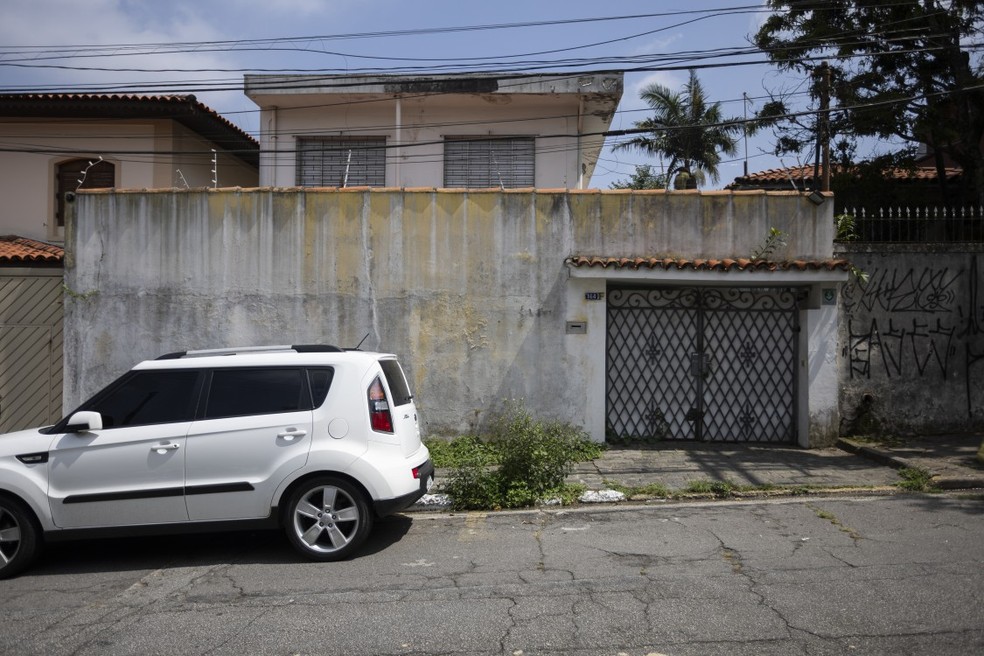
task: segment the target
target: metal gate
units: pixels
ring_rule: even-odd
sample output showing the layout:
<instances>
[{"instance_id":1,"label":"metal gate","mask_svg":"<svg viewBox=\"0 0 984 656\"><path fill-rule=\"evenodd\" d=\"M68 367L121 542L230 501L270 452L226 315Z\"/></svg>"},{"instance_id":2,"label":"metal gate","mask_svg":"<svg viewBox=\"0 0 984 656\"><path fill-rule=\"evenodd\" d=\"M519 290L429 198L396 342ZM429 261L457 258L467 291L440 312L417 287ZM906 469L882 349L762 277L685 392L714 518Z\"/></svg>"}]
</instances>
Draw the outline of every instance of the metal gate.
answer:
<instances>
[{"instance_id":1,"label":"metal gate","mask_svg":"<svg viewBox=\"0 0 984 656\"><path fill-rule=\"evenodd\" d=\"M739 442L793 442L796 429L798 307L806 292L793 288L615 288L608 291L607 435L609 440L657 441L670 439Z\"/></svg>"}]
</instances>

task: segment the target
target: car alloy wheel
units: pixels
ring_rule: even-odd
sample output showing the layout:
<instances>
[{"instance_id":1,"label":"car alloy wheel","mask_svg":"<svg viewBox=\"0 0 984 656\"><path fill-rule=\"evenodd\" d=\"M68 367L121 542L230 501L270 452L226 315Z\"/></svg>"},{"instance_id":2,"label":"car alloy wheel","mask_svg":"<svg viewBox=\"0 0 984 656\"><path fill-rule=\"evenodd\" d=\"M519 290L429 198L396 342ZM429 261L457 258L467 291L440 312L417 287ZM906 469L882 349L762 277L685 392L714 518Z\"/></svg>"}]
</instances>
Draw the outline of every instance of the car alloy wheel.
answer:
<instances>
[{"instance_id":1,"label":"car alloy wheel","mask_svg":"<svg viewBox=\"0 0 984 656\"><path fill-rule=\"evenodd\" d=\"M35 557L38 549L38 532L28 511L18 502L8 498L0 497L0 579L7 578L15 575L27 567Z\"/></svg>"},{"instance_id":2,"label":"car alloy wheel","mask_svg":"<svg viewBox=\"0 0 984 656\"><path fill-rule=\"evenodd\" d=\"M332 477L319 477L306 482L291 495L287 510L285 526L288 537L297 550L309 558L323 561L338 560L349 556L364 542L371 528L372 518L364 495L354 486L343 479Z\"/></svg>"}]
</instances>

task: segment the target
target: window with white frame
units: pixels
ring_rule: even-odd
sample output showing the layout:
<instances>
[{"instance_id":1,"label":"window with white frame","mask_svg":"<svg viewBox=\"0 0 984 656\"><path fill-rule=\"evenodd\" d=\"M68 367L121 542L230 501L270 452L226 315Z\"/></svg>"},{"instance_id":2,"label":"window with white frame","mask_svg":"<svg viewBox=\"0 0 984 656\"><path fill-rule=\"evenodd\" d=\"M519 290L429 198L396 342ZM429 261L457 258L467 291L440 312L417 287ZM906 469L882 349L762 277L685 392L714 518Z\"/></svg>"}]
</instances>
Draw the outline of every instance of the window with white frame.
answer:
<instances>
[{"instance_id":1,"label":"window with white frame","mask_svg":"<svg viewBox=\"0 0 984 656\"><path fill-rule=\"evenodd\" d=\"M482 138L472 137L444 137L444 186L450 188L518 188L534 186L535 137Z\"/></svg>"},{"instance_id":2,"label":"window with white frame","mask_svg":"<svg viewBox=\"0 0 984 656\"><path fill-rule=\"evenodd\" d=\"M386 137L327 137L311 138L303 137L297 139L297 152L296 185L301 186L328 187L385 186L386 146Z\"/></svg>"}]
</instances>

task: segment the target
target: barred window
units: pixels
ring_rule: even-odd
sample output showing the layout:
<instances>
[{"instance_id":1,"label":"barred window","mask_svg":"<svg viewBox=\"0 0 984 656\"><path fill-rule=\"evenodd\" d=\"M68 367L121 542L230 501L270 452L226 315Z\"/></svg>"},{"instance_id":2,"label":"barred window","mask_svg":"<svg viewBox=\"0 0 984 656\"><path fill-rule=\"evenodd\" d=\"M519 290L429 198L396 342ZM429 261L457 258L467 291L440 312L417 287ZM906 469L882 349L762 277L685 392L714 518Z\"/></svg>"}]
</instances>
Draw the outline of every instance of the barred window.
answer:
<instances>
[{"instance_id":1,"label":"barred window","mask_svg":"<svg viewBox=\"0 0 984 656\"><path fill-rule=\"evenodd\" d=\"M444 186L450 188L490 188L494 187L513 188L534 186L534 167L535 141L534 137L486 138L462 137L444 137Z\"/></svg>"},{"instance_id":2,"label":"barred window","mask_svg":"<svg viewBox=\"0 0 984 656\"><path fill-rule=\"evenodd\" d=\"M65 226L65 194L70 191L74 192L79 189L108 188L115 187L116 171L115 165L104 160L94 161L86 159L76 159L59 164L56 173L56 219L55 224L59 229Z\"/></svg>"},{"instance_id":3,"label":"barred window","mask_svg":"<svg viewBox=\"0 0 984 656\"><path fill-rule=\"evenodd\" d=\"M359 138L337 137L299 138L297 142L297 156L296 179L298 186L332 187L355 186L385 186L386 142L385 137L363 137Z\"/></svg>"}]
</instances>

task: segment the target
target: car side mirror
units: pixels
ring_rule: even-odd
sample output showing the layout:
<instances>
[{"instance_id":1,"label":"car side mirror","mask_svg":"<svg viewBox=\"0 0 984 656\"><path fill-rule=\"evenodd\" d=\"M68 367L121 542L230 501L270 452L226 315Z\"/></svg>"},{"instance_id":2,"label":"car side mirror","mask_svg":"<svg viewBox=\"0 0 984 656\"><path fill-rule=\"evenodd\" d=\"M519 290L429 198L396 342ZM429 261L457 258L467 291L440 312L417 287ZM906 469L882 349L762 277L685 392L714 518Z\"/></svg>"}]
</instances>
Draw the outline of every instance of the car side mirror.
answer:
<instances>
[{"instance_id":1,"label":"car side mirror","mask_svg":"<svg viewBox=\"0 0 984 656\"><path fill-rule=\"evenodd\" d=\"M100 413L91 411L80 411L73 414L70 418L65 428L66 432L83 432L103 429L103 422Z\"/></svg>"}]
</instances>

